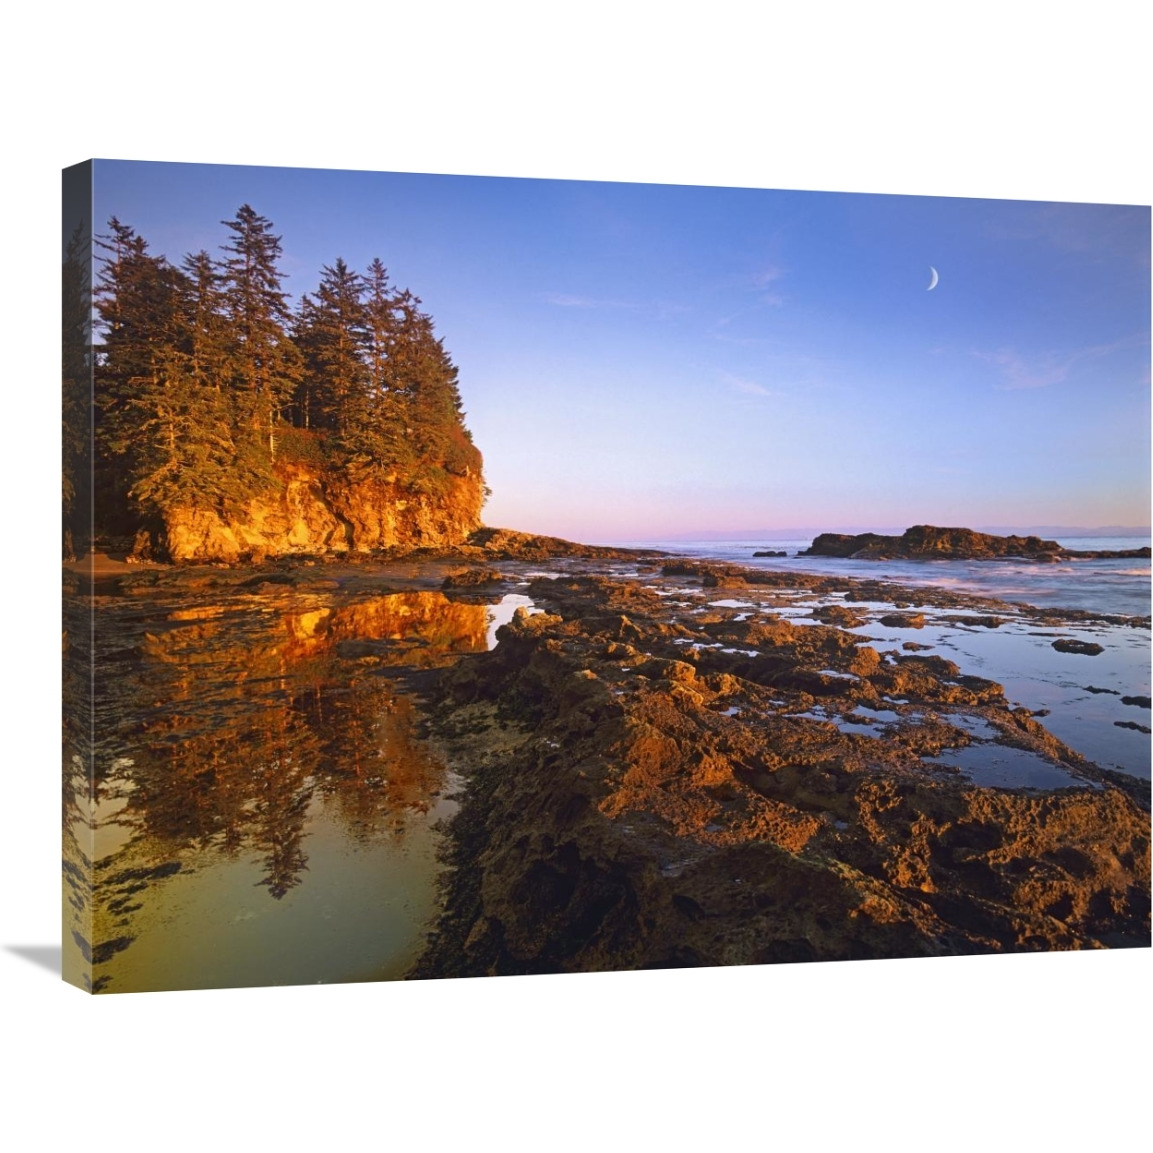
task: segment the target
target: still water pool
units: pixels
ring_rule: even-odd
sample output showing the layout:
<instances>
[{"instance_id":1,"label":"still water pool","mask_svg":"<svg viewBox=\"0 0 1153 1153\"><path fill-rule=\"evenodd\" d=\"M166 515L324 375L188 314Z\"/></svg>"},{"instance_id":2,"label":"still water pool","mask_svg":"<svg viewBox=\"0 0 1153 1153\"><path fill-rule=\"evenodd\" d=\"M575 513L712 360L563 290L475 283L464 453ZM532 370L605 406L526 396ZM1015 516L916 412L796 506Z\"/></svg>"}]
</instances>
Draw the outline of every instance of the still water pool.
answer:
<instances>
[{"instance_id":1,"label":"still water pool","mask_svg":"<svg viewBox=\"0 0 1153 1153\"><path fill-rule=\"evenodd\" d=\"M111 596L95 602L95 781L85 781L81 760L65 745L65 972L78 981L90 956L95 991L108 992L377 980L401 977L420 953L436 909L440 823L454 812L456 781L421 734L417 704L401 672L436 667L492 646L496 626L528 600L519 596L494 605L455 602L438 592L404 592L352 600L288 592L169 603ZM84 615L77 609L66 633L78 656L88 656Z\"/></svg>"}]
</instances>

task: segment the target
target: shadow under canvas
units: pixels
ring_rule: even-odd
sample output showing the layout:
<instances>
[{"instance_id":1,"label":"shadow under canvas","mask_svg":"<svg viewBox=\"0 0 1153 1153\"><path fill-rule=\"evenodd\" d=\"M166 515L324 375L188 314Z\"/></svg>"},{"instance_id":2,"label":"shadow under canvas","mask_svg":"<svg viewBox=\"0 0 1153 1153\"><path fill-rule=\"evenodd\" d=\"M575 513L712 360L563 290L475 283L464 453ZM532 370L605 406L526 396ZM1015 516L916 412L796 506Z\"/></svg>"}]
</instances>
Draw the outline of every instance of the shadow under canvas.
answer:
<instances>
[{"instance_id":1,"label":"shadow under canvas","mask_svg":"<svg viewBox=\"0 0 1153 1153\"><path fill-rule=\"evenodd\" d=\"M59 976L62 971L62 947L58 944L53 945L5 945L7 951Z\"/></svg>"}]
</instances>

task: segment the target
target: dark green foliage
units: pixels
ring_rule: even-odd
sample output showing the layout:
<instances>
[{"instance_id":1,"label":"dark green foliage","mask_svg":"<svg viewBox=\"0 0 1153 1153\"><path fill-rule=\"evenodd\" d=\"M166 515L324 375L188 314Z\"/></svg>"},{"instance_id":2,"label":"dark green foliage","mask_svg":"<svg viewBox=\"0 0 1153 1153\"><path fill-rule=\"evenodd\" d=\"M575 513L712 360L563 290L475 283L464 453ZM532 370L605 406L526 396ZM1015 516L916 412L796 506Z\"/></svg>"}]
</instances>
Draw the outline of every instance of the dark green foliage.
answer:
<instances>
[{"instance_id":1,"label":"dark green foliage","mask_svg":"<svg viewBox=\"0 0 1153 1153\"><path fill-rule=\"evenodd\" d=\"M368 391L364 403L356 407L344 440L350 466L362 469L385 468L404 475L414 492L437 494L445 489L449 473L463 476L480 472L481 460L464 427L456 368L434 332L432 319L419 308L421 301L408 290L396 291L389 286L386 270L379 260L372 261L366 280L365 312L368 336Z\"/></svg>"},{"instance_id":2,"label":"dark green foliage","mask_svg":"<svg viewBox=\"0 0 1153 1153\"><path fill-rule=\"evenodd\" d=\"M91 301L89 238L81 224L69 239L62 266L62 478L63 556L72 560L79 550L84 551L91 530L91 360L89 352Z\"/></svg>"},{"instance_id":3,"label":"dark green foliage","mask_svg":"<svg viewBox=\"0 0 1153 1153\"><path fill-rule=\"evenodd\" d=\"M263 447L263 430L254 427L251 393L236 386L236 378L247 362L237 351L236 330L229 326L216 270L205 253L186 259L184 272L148 253L146 242L113 218L111 235L99 241L106 252L98 295L98 310L106 327L96 370L98 468L97 473L98 521L106 527L120 529L139 517L177 506L227 509L241 503L270 483L269 459Z\"/></svg>"},{"instance_id":4,"label":"dark green foliage","mask_svg":"<svg viewBox=\"0 0 1153 1153\"><path fill-rule=\"evenodd\" d=\"M188 432L179 398L167 396L169 360L179 341L179 272L163 258L149 255L147 243L130 228L112 217L109 234L96 239L105 254L95 300L104 331L94 371L96 471L95 505L97 523L119 532L131 527L132 515L128 500L139 478L166 466L174 474L177 467L175 459L167 459L163 448Z\"/></svg>"},{"instance_id":5,"label":"dark green foliage","mask_svg":"<svg viewBox=\"0 0 1153 1153\"><path fill-rule=\"evenodd\" d=\"M284 425L278 431L278 460L285 464L297 464L319 470L328 469L336 463L330 445L330 437L322 430L310 429Z\"/></svg>"},{"instance_id":6,"label":"dark green foliage","mask_svg":"<svg viewBox=\"0 0 1153 1153\"><path fill-rule=\"evenodd\" d=\"M393 289L379 259L361 277L340 259L324 268L316 291L302 296L294 316L281 286L281 243L268 220L245 204L226 225L231 232L219 262L203 251L185 257L179 268L149 253L147 243L114 217L98 242L104 253L96 296L102 334L95 366L98 521L106 531L122 532L179 507L229 512L276 487L282 466L296 464L343 475L348 480L390 482L415 494L443 494L451 476L479 475L482 460L464 427L456 369L413 293Z\"/></svg>"},{"instance_id":7,"label":"dark green foliage","mask_svg":"<svg viewBox=\"0 0 1153 1153\"><path fill-rule=\"evenodd\" d=\"M322 428L341 433L354 418L352 410L361 405L367 389L365 355L366 335L361 278L350 270L341 258L333 267L324 266L321 282L314 297L303 296L296 327L296 341L304 359L304 375L297 391L295 418L305 428Z\"/></svg>"},{"instance_id":8,"label":"dark green foliage","mask_svg":"<svg viewBox=\"0 0 1153 1153\"><path fill-rule=\"evenodd\" d=\"M228 255L222 263L222 311L230 326L233 345L232 380L247 425L267 437L270 457L275 458L275 427L301 381L302 368L300 353L286 332L290 314L277 263L281 253L281 238L271 234L271 222L243 204L233 221L222 222L233 232L232 242L223 247Z\"/></svg>"}]
</instances>

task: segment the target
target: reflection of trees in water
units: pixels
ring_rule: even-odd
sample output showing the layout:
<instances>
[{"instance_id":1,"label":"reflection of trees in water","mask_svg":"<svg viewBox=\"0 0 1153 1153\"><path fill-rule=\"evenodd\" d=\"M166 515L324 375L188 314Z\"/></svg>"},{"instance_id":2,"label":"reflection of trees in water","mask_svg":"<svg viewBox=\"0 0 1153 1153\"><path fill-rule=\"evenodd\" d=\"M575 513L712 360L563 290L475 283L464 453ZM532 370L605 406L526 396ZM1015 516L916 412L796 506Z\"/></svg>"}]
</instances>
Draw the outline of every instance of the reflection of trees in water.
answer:
<instances>
[{"instance_id":1,"label":"reflection of trees in water","mask_svg":"<svg viewBox=\"0 0 1153 1153\"><path fill-rule=\"evenodd\" d=\"M273 897L279 899L300 882L302 873L307 867L307 857L303 850L304 824L313 791L314 771L318 761L316 736L296 713L285 707L270 718L270 727L259 735L262 739L252 763L254 786L253 806L250 821L250 842L260 855L262 864L261 882Z\"/></svg>"},{"instance_id":2,"label":"reflection of trees in water","mask_svg":"<svg viewBox=\"0 0 1153 1153\"><path fill-rule=\"evenodd\" d=\"M307 860L301 848L303 827L319 763L319 740L290 703L283 703L254 714L245 710L213 732L196 731L188 716L171 716L147 730L148 743L136 749L126 808L116 819L150 844L168 853L235 858L245 849L259 854L262 864L262 882L279 898L298 883Z\"/></svg>"},{"instance_id":3,"label":"reflection of trees in water","mask_svg":"<svg viewBox=\"0 0 1153 1153\"><path fill-rule=\"evenodd\" d=\"M377 670L390 664L431 665L455 659L455 654L484 648L485 606L454 604L439 594L404 594L348 606L273 614L249 601L156 614L131 605L97 630L100 728L111 737L101 751L106 774L96 786L97 800L120 805L114 816L128 842L97 866L97 897L91 961L99 965L132 943L132 924L149 889L187 867L252 853L260 863L260 884L277 900L301 883L308 866L306 821L316 799L362 844L385 835L400 837L414 815L428 812L443 782L443 768L420 743L415 703ZM131 766L111 775L108 764Z\"/></svg>"},{"instance_id":4,"label":"reflection of trees in water","mask_svg":"<svg viewBox=\"0 0 1153 1153\"><path fill-rule=\"evenodd\" d=\"M300 702L314 730L323 735L327 770L319 787L350 836L364 843L387 833L400 838L412 816L428 812L443 782L443 767L417 737L418 715L412 698L397 694L389 683L376 676L364 675L352 679L348 692L307 696Z\"/></svg>"},{"instance_id":5,"label":"reflection of trees in water","mask_svg":"<svg viewBox=\"0 0 1153 1153\"><path fill-rule=\"evenodd\" d=\"M63 752L62 799L63 958L62 967L64 979L90 988L90 980L83 963L90 960L92 935L93 873L91 857L86 847L91 841L91 823L89 817L89 803L90 791L82 757L66 739Z\"/></svg>"},{"instance_id":6,"label":"reflection of trees in water","mask_svg":"<svg viewBox=\"0 0 1153 1153\"><path fill-rule=\"evenodd\" d=\"M88 610L74 580L65 584L63 608L63 645L62 812L63 945L62 950L63 977L71 982L91 989L88 967L91 959L93 892L92 844L93 838L92 809L93 801L91 731L91 701L87 672L90 666Z\"/></svg>"}]
</instances>

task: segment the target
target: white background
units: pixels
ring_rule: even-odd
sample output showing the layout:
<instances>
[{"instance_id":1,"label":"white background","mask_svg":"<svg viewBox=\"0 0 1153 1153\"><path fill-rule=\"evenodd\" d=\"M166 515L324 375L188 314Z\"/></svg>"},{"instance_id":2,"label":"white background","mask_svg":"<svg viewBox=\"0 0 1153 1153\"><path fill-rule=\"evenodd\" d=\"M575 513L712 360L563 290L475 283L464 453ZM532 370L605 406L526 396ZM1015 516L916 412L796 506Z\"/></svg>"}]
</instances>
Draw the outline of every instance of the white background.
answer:
<instances>
[{"instance_id":1,"label":"white background","mask_svg":"<svg viewBox=\"0 0 1153 1153\"><path fill-rule=\"evenodd\" d=\"M3 652L5 734L0 986L5 1105L0 1120L19 1150L57 1143L94 1150L407 1148L714 1148L764 1146L1004 1149L1126 1148L1147 1126L1150 951L508 980L87 998L10 949L59 940L58 717L58 382L59 168L91 156L980 196L1150 203L1146 29L1135 25L1137 5L1098 1L1073 16L1027 4L828 3L779 12L766 4L542 3L317 5L296 18L283 6L205 1L187 6L123 3L18 7L6 17L3 273Z\"/></svg>"}]
</instances>

